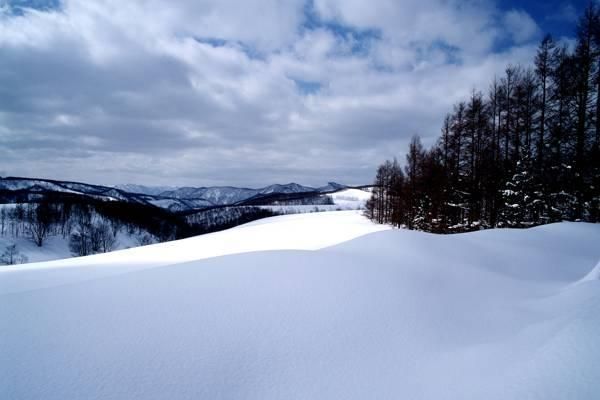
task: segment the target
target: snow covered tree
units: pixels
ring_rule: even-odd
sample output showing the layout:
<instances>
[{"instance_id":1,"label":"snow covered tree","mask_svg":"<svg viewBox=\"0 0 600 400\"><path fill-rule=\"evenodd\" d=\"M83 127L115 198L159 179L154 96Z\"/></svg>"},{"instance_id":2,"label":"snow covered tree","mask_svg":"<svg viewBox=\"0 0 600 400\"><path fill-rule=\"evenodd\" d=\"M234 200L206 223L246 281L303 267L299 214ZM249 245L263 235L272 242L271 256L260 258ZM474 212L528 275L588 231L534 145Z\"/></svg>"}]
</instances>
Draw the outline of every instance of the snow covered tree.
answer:
<instances>
[{"instance_id":1,"label":"snow covered tree","mask_svg":"<svg viewBox=\"0 0 600 400\"><path fill-rule=\"evenodd\" d=\"M498 224L501 227L525 227L537 225L544 214L544 207L543 194L541 190L541 185L537 182L533 173L532 174L533 167L529 157L523 157L517 164L516 170L512 177L506 184L506 186L502 193L504 201L504 205L500 212L500 218Z\"/></svg>"}]
</instances>

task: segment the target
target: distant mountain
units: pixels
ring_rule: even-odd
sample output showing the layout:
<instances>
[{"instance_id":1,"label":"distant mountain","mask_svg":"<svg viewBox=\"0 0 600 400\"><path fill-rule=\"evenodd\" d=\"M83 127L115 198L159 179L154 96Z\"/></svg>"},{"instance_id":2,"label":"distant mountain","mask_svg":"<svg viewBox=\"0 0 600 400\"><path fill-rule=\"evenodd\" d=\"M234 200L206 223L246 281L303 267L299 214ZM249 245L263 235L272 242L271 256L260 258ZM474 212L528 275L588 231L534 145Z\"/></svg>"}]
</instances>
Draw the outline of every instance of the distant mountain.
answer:
<instances>
[{"instance_id":1,"label":"distant mountain","mask_svg":"<svg viewBox=\"0 0 600 400\"><path fill-rule=\"evenodd\" d=\"M230 205L242 203L247 200L251 199L255 200L264 196L276 194L321 193L345 188L345 185L331 184L325 187L329 190L323 190L294 183L287 184L276 184L256 189L232 187L228 186L206 187L184 187L173 190L160 193L160 196L164 197L182 199L204 199L216 205Z\"/></svg>"},{"instance_id":2,"label":"distant mountain","mask_svg":"<svg viewBox=\"0 0 600 400\"><path fill-rule=\"evenodd\" d=\"M27 201L32 195L35 199L41 195L52 193L59 193L73 195L92 197L96 199L111 201L122 201L140 203L147 203L146 201L134 195L116 188L82 183L78 182L60 181L45 179L38 179L15 177L8 177L4 178L0 178L0 191L3 197L17 197L22 200Z\"/></svg>"},{"instance_id":3,"label":"distant mountain","mask_svg":"<svg viewBox=\"0 0 600 400\"><path fill-rule=\"evenodd\" d=\"M350 186L340 184L335 182L328 182L328 184L322 187L318 188L318 191L322 193L334 192L348 188Z\"/></svg>"},{"instance_id":4,"label":"distant mountain","mask_svg":"<svg viewBox=\"0 0 600 400\"><path fill-rule=\"evenodd\" d=\"M287 202L293 202L297 204L322 204L322 196L326 193L332 193L349 187L333 182L319 188L304 186L296 183L280 184L275 184L256 189L226 186L206 187L157 187L129 184L112 187L75 182L15 177L0 178L0 203L35 200L50 193L88 197L98 200L127 202L154 206L174 212L186 212L209 208L236 205L260 205L281 204Z\"/></svg>"},{"instance_id":5,"label":"distant mountain","mask_svg":"<svg viewBox=\"0 0 600 400\"><path fill-rule=\"evenodd\" d=\"M285 193L285 194L296 193L304 193L317 191L317 189L311 187L303 186L295 183L283 184L285 185L277 184L271 185L264 188L260 190L260 194Z\"/></svg>"},{"instance_id":6,"label":"distant mountain","mask_svg":"<svg viewBox=\"0 0 600 400\"><path fill-rule=\"evenodd\" d=\"M164 186L148 186L133 184L123 184L121 185L116 185L115 188L131 193L135 193L155 196L159 195L164 192L176 190L178 187Z\"/></svg>"},{"instance_id":7,"label":"distant mountain","mask_svg":"<svg viewBox=\"0 0 600 400\"><path fill-rule=\"evenodd\" d=\"M160 196L164 197L188 200L193 199L204 199L215 205L229 205L237 203L253 196L258 193L256 189L240 188L224 186L222 187L184 187L173 190L160 193Z\"/></svg>"}]
</instances>

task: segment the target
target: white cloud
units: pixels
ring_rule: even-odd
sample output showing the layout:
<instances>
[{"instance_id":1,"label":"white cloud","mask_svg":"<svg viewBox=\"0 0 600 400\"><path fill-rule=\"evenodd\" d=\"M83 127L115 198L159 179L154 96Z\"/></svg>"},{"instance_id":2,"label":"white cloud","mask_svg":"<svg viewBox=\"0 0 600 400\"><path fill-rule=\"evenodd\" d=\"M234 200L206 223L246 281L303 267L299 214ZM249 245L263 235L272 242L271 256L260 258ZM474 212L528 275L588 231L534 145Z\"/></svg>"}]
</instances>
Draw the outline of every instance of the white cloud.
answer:
<instances>
[{"instance_id":1,"label":"white cloud","mask_svg":"<svg viewBox=\"0 0 600 400\"><path fill-rule=\"evenodd\" d=\"M536 22L525 12L521 10L514 10L514 9L507 12L504 17L504 22L508 32L516 43L524 43L536 37L540 34L540 30Z\"/></svg>"},{"instance_id":2,"label":"white cloud","mask_svg":"<svg viewBox=\"0 0 600 400\"><path fill-rule=\"evenodd\" d=\"M500 73L508 62L529 61L534 50L527 40L536 34L522 14L502 14L492 3L431 0L379 1L368 3L356 0L315 0L313 13L322 21L307 29L305 10L303 1L256 0L241 2L230 0L213 1L103 0L93 1L65 0L61 10L53 12L31 11L22 16L0 16L0 150L0 168L14 174L85 180L103 183L137 182L149 184L230 184L261 185L278 181L296 181L316 185L332 179L352 183L370 182L375 167L382 158L401 154L410 135L418 132L431 141L438 135L441 119L455 101L467 95L474 86L485 90L494 73ZM494 44L510 33L519 44L498 52ZM303 92L297 82L312 82L318 90ZM375 32L363 43L363 31Z\"/></svg>"}]
</instances>

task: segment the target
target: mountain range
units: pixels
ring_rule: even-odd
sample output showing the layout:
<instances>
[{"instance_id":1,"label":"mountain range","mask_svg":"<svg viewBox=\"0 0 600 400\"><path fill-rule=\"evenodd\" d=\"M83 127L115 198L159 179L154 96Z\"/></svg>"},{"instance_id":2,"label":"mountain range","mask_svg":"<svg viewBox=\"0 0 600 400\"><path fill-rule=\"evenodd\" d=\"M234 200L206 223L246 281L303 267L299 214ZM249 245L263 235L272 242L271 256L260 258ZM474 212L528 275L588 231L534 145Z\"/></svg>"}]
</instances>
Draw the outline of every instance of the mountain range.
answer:
<instances>
[{"instance_id":1,"label":"mountain range","mask_svg":"<svg viewBox=\"0 0 600 400\"><path fill-rule=\"evenodd\" d=\"M0 202L23 201L30 201L52 193L66 195L83 196L106 201L122 201L155 206L175 212L182 212L220 206L254 204L271 204L281 197L286 200L307 197L317 197L322 194L335 192L350 187L335 182L331 182L324 186L316 188L293 183L283 184L275 184L256 189L230 186L200 187L189 187L145 186L133 184L110 186L96 185L76 182L16 177L0 177Z\"/></svg>"}]
</instances>

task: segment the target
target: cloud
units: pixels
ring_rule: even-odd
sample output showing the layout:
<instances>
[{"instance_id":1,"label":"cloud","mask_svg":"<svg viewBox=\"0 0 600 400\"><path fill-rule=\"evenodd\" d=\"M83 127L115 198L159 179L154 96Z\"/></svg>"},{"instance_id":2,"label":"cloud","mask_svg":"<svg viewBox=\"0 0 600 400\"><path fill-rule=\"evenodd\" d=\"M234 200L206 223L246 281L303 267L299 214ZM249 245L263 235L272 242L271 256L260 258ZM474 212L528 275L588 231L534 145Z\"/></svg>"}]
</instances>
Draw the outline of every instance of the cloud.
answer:
<instances>
[{"instance_id":1,"label":"cloud","mask_svg":"<svg viewBox=\"0 0 600 400\"><path fill-rule=\"evenodd\" d=\"M536 22L525 11L512 9L504 15L504 22L508 31L508 32L516 43L523 43L535 38L540 34L540 30Z\"/></svg>"},{"instance_id":2,"label":"cloud","mask_svg":"<svg viewBox=\"0 0 600 400\"><path fill-rule=\"evenodd\" d=\"M219 1L98 0L94 1L64 0L59 7L26 9L21 13L0 14L0 169L14 175L29 175L107 183L138 182L148 184L198 185L229 184L252 186L291 181L316 185L332 180L360 184L371 180L375 166L385 157L401 156L409 137L418 132L430 144L438 134L443 115L474 87L485 89L491 76L502 71L506 63L529 62L534 51L535 23L521 11L500 12L492 2L384 0L368 3L350 0L281 1L277 0ZM514 43L498 47L507 35L512 35Z\"/></svg>"}]
</instances>

